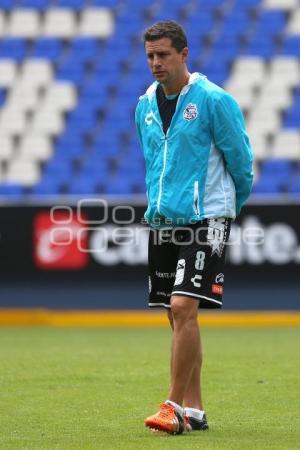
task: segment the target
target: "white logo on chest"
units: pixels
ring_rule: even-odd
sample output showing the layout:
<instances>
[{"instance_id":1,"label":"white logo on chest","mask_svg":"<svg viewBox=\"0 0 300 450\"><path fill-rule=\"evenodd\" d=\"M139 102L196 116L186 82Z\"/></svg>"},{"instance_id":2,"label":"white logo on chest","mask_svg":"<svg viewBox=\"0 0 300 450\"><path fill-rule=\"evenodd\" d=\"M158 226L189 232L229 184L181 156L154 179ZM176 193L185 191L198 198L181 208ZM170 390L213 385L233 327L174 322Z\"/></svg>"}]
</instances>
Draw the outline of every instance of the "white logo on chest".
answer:
<instances>
[{"instance_id":1,"label":"white logo on chest","mask_svg":"<svg viewBox=\"0 0 300 450\"><path fill-rule=\"evenodd\" d=\"M190 121L196 119L198 115L197 105L192 103L189 103L185 108L183 112L183 117L185 120Z\"/></svg>"}]
</instances>

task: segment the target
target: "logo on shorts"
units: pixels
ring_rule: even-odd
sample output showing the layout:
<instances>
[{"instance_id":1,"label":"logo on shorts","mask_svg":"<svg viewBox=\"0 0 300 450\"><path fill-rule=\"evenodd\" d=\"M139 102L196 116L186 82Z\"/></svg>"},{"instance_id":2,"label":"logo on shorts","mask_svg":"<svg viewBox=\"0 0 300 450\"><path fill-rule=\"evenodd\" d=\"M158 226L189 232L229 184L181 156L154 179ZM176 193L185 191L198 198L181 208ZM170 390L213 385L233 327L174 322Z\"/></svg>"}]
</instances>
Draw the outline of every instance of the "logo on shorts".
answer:
<instances>
[{"instance_id":1,"label":"logo on shorts","mask_svg":"<svg viewBox=\"0 0 300 450\"><path fill-rule=\"evenodd\" d=\"M199 288L201 287L201 283L200 282L202 279L202 275L196 274L192 279L191 277L191 281L195 287Z\"/></svg>"},{"instance_id":2,"label":"logo on shorts","mask_svg":"<svg viewBox=\"0 0 300 450\"><path fill-rule=\"evenodd\" d=\"M213 284L212 287L212 293L220 295L224 294L223 293L223 286L220 286L216 284Z\"/></svg>"},{"instance_id":3,"label":"logo on shorts","mask_svg":"<svg viewBox=\"0 0 300 450\"><path fill-rule=\"evenodd\" d=\"M148 283L149 293L151 293L152 289L152 285L151 278L149 275L148 279Z\"/></svg>"},{"instance_id":4,"label":"logo on shorts","mask_svg":"<svg viewBox=\"0 0 300 450\"><path fill-rule=\"evenodd\" d=\"M185 108L183 113L183 117L185 120L190 121L196 119L198 115L197 105L192 103L189 103Z\"/></svg>"},{"instance_id":5,"label":"logo on shorts","mask_svg":"<svg viewBox=\"0 0 300 450\"><path fill-rule=\"evenodd\" d=\"M180 259L177 264L176 273L176 277L174 285L180 285L183 281L184 277L185 269L186 262L185 259Z\"/></svg>"},{"instance_id":6,"label":"logo on shorts","mask_svg":"<svg viewBox=\"0 0 300 450\"><path fill-rule=\"evenodd\" d=\"M169 272L162 272L156 271L155 274L158 278L163 278L170 279L175 278L176 274L175 272L167 273Z\"/></svg>"},{"instance_id":7,"label":"logo on shorts","mask_svg":"<svg viewBox=\"0 0 300 450\"><path fill-rule=\"evenodd\" d=\"M215 282L218 284L223 284L224 282L224 275L223 273L219 273L216 277Z\"/></svg>"},{"instance_id":8,"label":"logo on shorts","mask_svg":"<svg viewBox=\"0 0 300 450\"><path fill-rule=\"evenodd\" d=\"M221 258L223 251L226 239L226 218L218 218L216 219L208 219L208 228L207 239L208 243L212 248L212 256L215 252Z\"/></svg>"}]
</instances>

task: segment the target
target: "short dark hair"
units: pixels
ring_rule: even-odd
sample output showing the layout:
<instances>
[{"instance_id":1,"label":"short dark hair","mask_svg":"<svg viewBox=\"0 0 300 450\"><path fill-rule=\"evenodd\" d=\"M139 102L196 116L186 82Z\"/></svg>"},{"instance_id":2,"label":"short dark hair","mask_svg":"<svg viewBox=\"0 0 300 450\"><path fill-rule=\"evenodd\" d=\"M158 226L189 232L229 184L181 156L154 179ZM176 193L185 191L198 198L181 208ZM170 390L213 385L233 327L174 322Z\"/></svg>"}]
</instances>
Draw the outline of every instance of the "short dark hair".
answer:
<instances>
[{"instance_id":1,"label":"short dark hair","mask_svg":"<svg viewBox=\"0 0 300 450\"><path fill-rule=\"evenodd\" d=\"M153 24L153 25L146 29L143 36L144 40L144 45L148 41L155 41L164 38L168 38L172 41L172 45L179 53L183 48L187 47L187 40L186 35L182 27L175 21L168 20L166 21L160 21Z\"/></svg>"}]
</instances>

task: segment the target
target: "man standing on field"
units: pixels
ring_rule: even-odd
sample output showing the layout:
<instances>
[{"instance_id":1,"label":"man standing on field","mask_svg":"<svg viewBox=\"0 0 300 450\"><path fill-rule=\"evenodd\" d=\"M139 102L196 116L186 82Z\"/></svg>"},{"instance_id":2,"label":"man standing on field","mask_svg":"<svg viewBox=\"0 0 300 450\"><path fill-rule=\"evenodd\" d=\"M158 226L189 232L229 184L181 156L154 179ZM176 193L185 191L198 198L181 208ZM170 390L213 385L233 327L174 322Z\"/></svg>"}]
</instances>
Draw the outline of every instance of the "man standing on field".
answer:
<instances>
[{"instance_id":1,"label":"man standing on field","mask_svg":"<svg viewBox=\"0 0 300 450\"><path fill-rule=\"evenodd\" d=\"M200 377L202 354L198 323L198 308L221 308L223 295L225 247L229 237L231 220L237 216L250 193L252 182L252 153L241 112L235 100L222 89L211 82L201 73L189 73L187 66L188 49L186 37L182 28L175 21L161 21L144 31L144 43L149 67L156 80L140 99L136 109L136 125L146 164L146 181L149 205L144 217L151 228L149 242L149 307L161 306L167 308L169 321L173 330L171 357L171 382L167 400L161 404L158 413L145 419L145 425L151 429L177 434L187 431L208 429L208 425L201 396Z\"/></svg>"}]
</instances>

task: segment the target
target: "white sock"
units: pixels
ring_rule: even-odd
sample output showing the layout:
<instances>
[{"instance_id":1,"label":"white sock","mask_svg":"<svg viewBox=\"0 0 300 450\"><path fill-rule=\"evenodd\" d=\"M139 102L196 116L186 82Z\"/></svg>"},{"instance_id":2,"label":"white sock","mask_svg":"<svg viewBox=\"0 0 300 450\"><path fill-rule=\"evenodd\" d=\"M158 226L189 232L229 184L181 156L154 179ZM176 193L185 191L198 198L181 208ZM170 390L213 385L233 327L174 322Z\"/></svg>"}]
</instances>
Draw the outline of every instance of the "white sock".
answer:
<instances>
[{"instance_id":1,"label":"white sock","mask_svg":"<svg viewBox=\"0 0 300 450\"><path fill-rule=\"evenodd\" d=\"M206 412L198 409L192 408L185 407L187 408L184 408L184 412L188 417L192 417L198 420L202 420L205 413Z\"/></svg>"},{"instance_id":2,"label":"white sock","mask_svg":"<svg viewBox=\"0 0 300 450\"><path fill-rule=\"evenodd\" d=\"M182 416L183 414L183 408L181 406L174 402L169 400L166 400L165 403L169 404L175 408L178 413Z\"/></svg>"}]
</instances>

